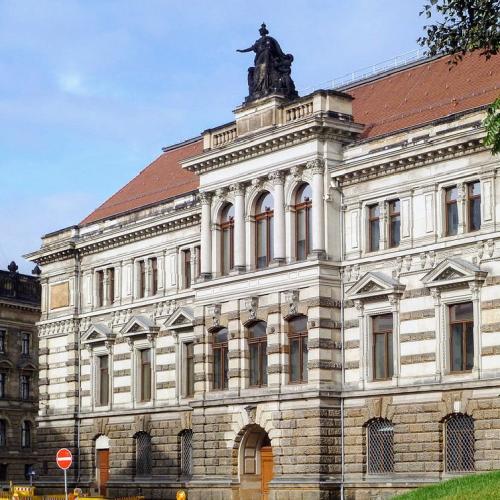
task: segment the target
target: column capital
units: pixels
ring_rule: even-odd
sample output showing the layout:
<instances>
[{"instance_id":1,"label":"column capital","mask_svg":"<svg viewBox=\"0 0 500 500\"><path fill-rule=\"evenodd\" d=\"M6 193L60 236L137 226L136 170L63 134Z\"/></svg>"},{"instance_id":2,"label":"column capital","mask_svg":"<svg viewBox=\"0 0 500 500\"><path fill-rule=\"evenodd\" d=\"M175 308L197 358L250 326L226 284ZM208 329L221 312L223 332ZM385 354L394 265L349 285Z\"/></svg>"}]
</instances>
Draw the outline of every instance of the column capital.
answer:
<instances>
[{"instance_id":1,"label":"column capital","mask_svg":"<svg viewBox=\"0 0 500 500\"><path fill-rule=\"evenodd\" d=\"M268 174L269 181L270 179L271 181L274 186L279 185L283 185L284 183L284 173L281 171L274 171Z\"/></svg>"},{"instance_id":2,"label":"column capital","mask_svg":"<svg viewBox=\"0 0 500 500\"><path fill-rule=\"evenodd\" d=\"M235 183L231 185L230 189L234 194L236 196L244 196L246 191L246 186L242 183Z\"/></svg>"},{"instance_id":3,"label":"column capital","mask_svg":"<svg viewBox=\"0 0 500 500\"><path fill-rule=\"evenodd\" d=\"M199 192L199 197L201 204L210 204L212 199L212 193L203 191L202 191Z\"/></svg>"},{"instance_id":4,"label":"column capital","mask_svg":"<svg viewBox=\"0 0 500 500\"><path fill-rule=\"evenodd\" d=\"M316 174L323 174L325 169L325 160L322 158L317 158L307 162L306 167L307 168L311 170L313 175Z\"/></svg>"}]
</instances>

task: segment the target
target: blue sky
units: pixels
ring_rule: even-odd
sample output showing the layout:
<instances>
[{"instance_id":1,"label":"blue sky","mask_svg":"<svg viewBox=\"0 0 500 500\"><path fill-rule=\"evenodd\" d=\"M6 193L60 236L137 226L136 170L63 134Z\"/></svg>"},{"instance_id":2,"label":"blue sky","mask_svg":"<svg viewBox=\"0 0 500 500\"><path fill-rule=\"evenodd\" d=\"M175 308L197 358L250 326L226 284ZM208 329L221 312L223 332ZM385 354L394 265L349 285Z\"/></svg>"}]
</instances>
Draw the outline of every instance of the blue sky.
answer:
<instances>
[{"instance_id":1,"label":"blue sky","mask_svg":"<svg viewBox=\"0 0 500 500\"><path fill-rule=\"evenodd\" d=\"M33 266L20 256L39 247L41 235L77 223L155 158L164 146L195 136L205 129L232 120L232 111L247 96L246 72L253 59L252 54L236 54L235 49L249 47L258 37L258 28L263 20L267 23L271 35L278 39L284 51L295 55L292 74L298 90L316 88L326 81L417 48L417 40L425 20L418 15L425 0L252 0L190 1L160 0L0 0L0 268L5 268L12 258L17 261L22 271L29 272Z\"/></svg>"}]
</instances>

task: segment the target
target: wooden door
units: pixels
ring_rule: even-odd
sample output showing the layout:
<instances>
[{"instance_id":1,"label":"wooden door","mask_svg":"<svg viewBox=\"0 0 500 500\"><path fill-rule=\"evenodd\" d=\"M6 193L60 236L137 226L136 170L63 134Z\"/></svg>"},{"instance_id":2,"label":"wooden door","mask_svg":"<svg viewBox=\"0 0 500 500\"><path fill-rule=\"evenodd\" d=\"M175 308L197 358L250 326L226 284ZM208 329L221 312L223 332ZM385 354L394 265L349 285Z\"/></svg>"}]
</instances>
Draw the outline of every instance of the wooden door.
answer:
<instances>
[{"instance_id":1,"label":"wooden door","mask_svg":"<svg viewBox=\"0 0 500 500\"><path fill-rule=\"evenodd\" d=\"M266 446L261 448L260 452L261 454L261 482L262 500L268 500L269 488L269 483L273 477L273 461L272 446Z\"/></svg>"},{"instance_id":2,"label":"wooden door","mask_svg":"<svg viewBox=\"0 0 500 500\"><path fill-rule=\"evenodd\" d=\"M106 497L106 492L109 475L109 450L106 449L102 450L98 450L97 458L98 478L99 494Z\"/></svg>"}]
</instances>

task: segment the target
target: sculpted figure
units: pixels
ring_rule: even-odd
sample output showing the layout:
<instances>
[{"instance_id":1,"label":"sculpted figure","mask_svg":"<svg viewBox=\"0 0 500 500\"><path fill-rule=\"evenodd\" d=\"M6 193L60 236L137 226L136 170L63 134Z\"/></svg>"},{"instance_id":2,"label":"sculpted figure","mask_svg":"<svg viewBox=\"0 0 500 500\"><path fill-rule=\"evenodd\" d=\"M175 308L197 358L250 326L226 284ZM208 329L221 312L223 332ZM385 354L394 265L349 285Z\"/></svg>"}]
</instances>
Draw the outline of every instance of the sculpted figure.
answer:
<instances>
[{"instance_id":1,"label":"sculpted figure","mask_svg":"<svg viewBox=\"0 0 500 500\"><path fill-rule=\"evenodd\" d=\"M263 23L259 31L261 36L251 47L244 49L238 49L237 52L255 52L254 67L248 68L248 75L249 95L246 99L247 102L273 94L279 94L291 99L298 97L294 83L291 77L291 65L293 61L293 56L283 52L278 42L272 37L268 36L269 32Z\"/></svg>"}]
</instances>

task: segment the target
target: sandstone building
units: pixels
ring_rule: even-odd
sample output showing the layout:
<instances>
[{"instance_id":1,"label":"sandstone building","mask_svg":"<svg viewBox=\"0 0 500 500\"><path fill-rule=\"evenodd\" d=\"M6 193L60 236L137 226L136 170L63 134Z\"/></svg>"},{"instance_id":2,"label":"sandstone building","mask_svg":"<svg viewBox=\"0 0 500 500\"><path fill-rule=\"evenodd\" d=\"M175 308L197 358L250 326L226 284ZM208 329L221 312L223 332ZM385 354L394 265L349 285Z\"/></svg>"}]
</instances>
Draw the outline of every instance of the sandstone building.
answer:
<instances>
[{"instance_id":1,"label":"sandstone building","mask_svg":"<svg viewBox=\"0 0 500 500\"><path fill-rule=\"evenodd\" d=\"M234 122L203 132L200 137L169 147L138 176L76 226L44 236L41 248L29 257L42 267L42 316L39 324L40 402L38 439L49 466L38 485L47 487L62 479L51 458L59 446L72 448L76 460L72 482L117 494L141 491L147 498L172 498L177 488L186 487L190 499L279 499L374 498L463 473L500 468L500 219L499 162L482 143L485 108L499 94L500 58L487 61L472 53L450 72L447 58L423 60L332 90L321 90L290 100L278 94L248 101L236 109Z\"/></svg>"},{"instance_id":2,"label":"sandstone building","mask_svg":"<svg viewBox=\"0 0 500 500\"><path fill-rule=\"evenodd\" d=\"M9 481L26 482L31 472L38 468L36 446L36 420L38 408L37 400L38 386L38 344L36 324L40 317L40 290L38 277L17 273L18 266L12 261L7 270L0 270L0 487L8 486Z\"/></svg>"}]
</instances>

